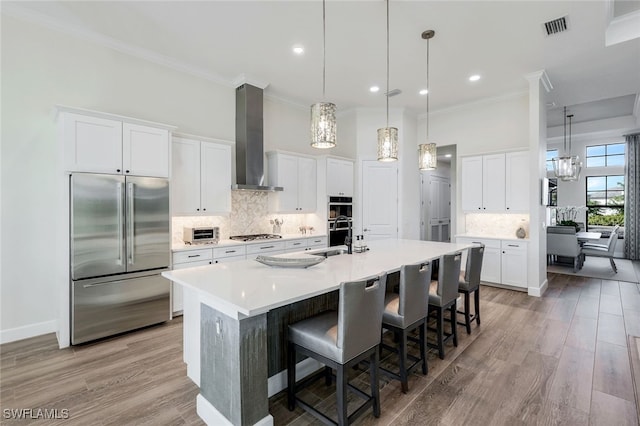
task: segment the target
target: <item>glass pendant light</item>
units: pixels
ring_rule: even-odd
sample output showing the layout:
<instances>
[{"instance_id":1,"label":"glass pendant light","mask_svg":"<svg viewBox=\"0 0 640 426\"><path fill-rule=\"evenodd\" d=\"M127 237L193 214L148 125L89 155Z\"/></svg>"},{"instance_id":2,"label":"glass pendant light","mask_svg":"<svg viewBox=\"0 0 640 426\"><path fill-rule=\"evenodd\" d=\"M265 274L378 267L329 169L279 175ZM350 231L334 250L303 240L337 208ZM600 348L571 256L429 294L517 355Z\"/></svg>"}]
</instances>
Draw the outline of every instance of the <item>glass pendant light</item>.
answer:
<instances>
[{"instance_id":1,"label":"glass pendant light","mask_svg":"<svg viewBox=\"0 0 640 426\"><path fill-rule=\"evenodd\" d=\"M336 118L336 105L332 103L322 102L311 105L311 147L323 149L336 147L336 135L337 131ZM323 0L323 101L325 97L325 75L326 55L325 6L325 0Z\"/></svg>"},{"instance_id":2,"label":"glass pendant light","mask_svg":"<svg viewBox=\"0 0 640 426\"><path fill-rule=\"evenodd\" d=\"M435 170L437 165L437 154L436 143L429 143L429 100L430 96L429 75L429 40L435 36L435 31L431 30L427 30L422 33L421 38L427 40L427 104L426 127L426 139L427 143L421 144L418 147L418 152L419 170Z\"/></svg>"},{"instance_id":3,"label":"glass pendant light","mask_svg":"<svg viewBox=\"0 0 640 426\"><path fill-rule=\"evenodd\" d=\"M563 181L575 181L579 179L582 164L580 161L578 156L571 156L571 122L573 115L566 115L566 107L564 107L564 131L563 156L552 159L552 162L555 176ZM569 117L569 148L567 152L567 126L566 122Z\"/></svg>"},{"instance_id":4,"label":"glass pendant light","mask_svg":"<svg viewBox=\"0 0 640 426\"><path fill-rule=\"evenodd\" d=\"M386 73L387 77L386 84L386 91L385 95L386 99L386 127L377 129L377 156L378 161L396 161L398 158L398 129L394 127L389 127L389 0L386 0L387 30L387 64Z\"/></svg>"}]
</instances>

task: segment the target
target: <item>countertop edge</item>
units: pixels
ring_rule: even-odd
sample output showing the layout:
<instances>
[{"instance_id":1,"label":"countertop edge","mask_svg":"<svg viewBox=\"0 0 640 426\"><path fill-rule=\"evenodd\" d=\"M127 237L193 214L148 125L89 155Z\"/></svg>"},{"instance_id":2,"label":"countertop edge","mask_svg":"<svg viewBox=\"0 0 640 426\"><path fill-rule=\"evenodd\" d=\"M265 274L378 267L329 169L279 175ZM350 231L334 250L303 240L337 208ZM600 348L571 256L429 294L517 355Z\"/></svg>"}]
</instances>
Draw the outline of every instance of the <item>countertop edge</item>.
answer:
<instances>
[{"instance_id":1,"label":"countertop edge","mask_svg":"<svg viewBox=\"0 0 640 426\"><path fill-rule=\"evenodd\" d=\"M307 235L295 234L287 234L278 239L259 240L247 241L236 241L227 239L221 240L216 244L196 244L192 245L182 244L173 244L170 251L175 252L190 251L204 249L214 249L218 247L244 246L254 244L261 244L267 241L271 242L286 241L300 239L306 239L318 237L327 237L326 234Z\"/></svg>"},{"instance_id":2,"label":"countertop edge","mask_svg":"<svg viewBox=\"0 0 640 426\"><path fill-rule=\"evenodd\" d=\"M519 241L529 242L531 240L528 238L520 238L509 236L502 236L474 234L458 234L453 237L457 238L459 237L466 238L470 238L487 239L496 240Z\"/></svg>"}]
</instances>

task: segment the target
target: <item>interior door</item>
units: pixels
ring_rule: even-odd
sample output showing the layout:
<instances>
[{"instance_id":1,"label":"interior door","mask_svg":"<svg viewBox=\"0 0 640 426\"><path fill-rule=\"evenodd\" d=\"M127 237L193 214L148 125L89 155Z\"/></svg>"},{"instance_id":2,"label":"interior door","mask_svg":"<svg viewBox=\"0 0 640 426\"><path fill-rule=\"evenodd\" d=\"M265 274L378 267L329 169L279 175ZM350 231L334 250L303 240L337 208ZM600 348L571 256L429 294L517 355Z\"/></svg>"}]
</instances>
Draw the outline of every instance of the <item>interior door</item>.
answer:
<instances>
[{"instance_id":1,"label":"interior door","mask_svg":"<svg viewBox=\"0 0 640 426\"><path fill-rule=\"evenodd\" d=\"M422 238L425 240L445 242L450 242L451 198L450 178L430 174L423 179L422 184L423 221L422 219L423 233Z\"/></svg>"},{"instance_id":2,"label":"interior door","mask_svg":"<svg viewBox=\"0 0 640 426\"><path fill-rule=\"evenodd\" d=\"M363 231L366 240L372 240L390 238L397 238L398 234L398 169L396 164L364 160L362 170L362 183L363 187L362 198L362 209Z\"/></svg>"},{"instance_id":3,"label":"interior door","mask_svg":"<svg viewBox=\"0 0 640 426\"><path fill-rule=\"evenodd\" d=\"M169 266L170 248L169 181L163 178L135 177L126 177L126 211L127 272L140 271Z\"/></svg>"}]
</instances>

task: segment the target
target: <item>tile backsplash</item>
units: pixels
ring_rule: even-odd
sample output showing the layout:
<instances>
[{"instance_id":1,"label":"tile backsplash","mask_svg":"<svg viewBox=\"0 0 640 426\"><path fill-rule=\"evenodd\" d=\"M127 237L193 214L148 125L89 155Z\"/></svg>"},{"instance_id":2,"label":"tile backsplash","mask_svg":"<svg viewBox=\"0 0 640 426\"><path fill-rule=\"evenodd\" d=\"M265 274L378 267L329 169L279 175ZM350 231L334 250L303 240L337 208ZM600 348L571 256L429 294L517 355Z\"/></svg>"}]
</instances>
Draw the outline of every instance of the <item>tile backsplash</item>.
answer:
<instances>
[{"instance_id":1,"label":"tile backsplash","mask_svg":"<svg viewBox=\"0 0 640 426\"><path fill-rule=\"evenodd\" d=\"M508 237L512 238L516 237L516 230L522 225L527 233L525 238L529 238L529 221L530 219L528 214L465 214L465 233L480 236Z\"/></svg>"},{"instance_id":2,"label":"tile backsplash","mask_svg":"<svg viewBox=\"0 0 640 426\"><path fill-rule=\"evenodd\" d=\"M269 213L268 204L269 193L254 191L232 191L232 212L227 216L177 216L172 218L172 244L179 244L183 242L183 226L216 226L220 228L220 239L227 239L233 235L257 234L275 232L270 220L277 218L283 220L280 234L299 234L301 226L314 227L313 234L326 234L326 224L317 214L281 214Z\"/></svg>"}]
</instances>

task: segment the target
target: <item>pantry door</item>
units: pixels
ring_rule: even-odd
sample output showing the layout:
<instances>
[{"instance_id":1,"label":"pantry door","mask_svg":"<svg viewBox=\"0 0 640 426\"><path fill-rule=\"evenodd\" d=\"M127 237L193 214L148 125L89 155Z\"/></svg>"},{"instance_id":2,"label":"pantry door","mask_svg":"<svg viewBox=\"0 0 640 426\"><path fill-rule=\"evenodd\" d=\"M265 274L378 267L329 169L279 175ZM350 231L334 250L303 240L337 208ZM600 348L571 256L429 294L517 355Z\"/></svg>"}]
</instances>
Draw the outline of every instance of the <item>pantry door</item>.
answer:
<instances>
[{"instance_id":1,"label":"pantry door","mask_svg":"<svg viewBox=\"0 0 640 426\"><path fill-rule=\"evenodd\" d=\"M362 209L363 231L365 241L398 237L398 169L396 163L386 163L373 160L363 160L362 165Z\"/></svg>"}]
</instances>

